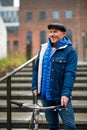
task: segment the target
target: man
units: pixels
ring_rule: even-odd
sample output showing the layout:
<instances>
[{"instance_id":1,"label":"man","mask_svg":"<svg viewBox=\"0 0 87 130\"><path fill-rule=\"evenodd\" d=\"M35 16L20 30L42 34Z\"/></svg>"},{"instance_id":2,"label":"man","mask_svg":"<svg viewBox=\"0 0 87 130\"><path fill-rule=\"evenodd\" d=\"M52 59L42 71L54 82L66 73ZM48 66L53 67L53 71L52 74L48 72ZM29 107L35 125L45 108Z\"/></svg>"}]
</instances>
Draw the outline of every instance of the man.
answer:
<instances>
[{"instance_id":1,"label":"man","mask_svg":"<svg viewBox=\"0 0 87 130\"><path fill-rule=\"evenodd\" d=\"M75 51L72 47L72 44L70 40L66 36L66 28L63 24L59 23L52 23L48 25L49 33L48 43L42 44L42 45L41 49L38 55L34 69L32 85L32 91L35 96L38 94L40 95L42 103L44 107L56 105L60 105L68 108L68 110L54 111L45 111L46 121L47 119L49 129L52 130L60 130L59 121L59 116L58 116L59 114L63 122L64 128L66 130L76 130L75 120L74 118L74 114L71 101L72 95L72 89L75 81L77 64L77 55Z\"/></svg>"}]
</instances>

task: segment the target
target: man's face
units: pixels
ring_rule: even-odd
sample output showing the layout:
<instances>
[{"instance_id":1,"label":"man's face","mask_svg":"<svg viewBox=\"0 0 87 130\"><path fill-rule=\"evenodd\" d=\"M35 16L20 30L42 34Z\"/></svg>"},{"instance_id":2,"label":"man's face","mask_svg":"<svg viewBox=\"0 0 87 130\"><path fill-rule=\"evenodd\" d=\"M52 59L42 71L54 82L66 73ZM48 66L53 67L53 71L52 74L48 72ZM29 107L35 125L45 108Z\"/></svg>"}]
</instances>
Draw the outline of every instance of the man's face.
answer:
<instances>
[{"instance_id":1,"label":"man's face","mask_svg":"<svg viewBox=\"0 0 87 130\"><path fill-rule=\"evenodd\" d=\"M66 33L61 31L57 29L50 29L49 33L49 37L52 43L56 45L60 39L61 40L66 34Z\"/></svg>"}]
</instances>

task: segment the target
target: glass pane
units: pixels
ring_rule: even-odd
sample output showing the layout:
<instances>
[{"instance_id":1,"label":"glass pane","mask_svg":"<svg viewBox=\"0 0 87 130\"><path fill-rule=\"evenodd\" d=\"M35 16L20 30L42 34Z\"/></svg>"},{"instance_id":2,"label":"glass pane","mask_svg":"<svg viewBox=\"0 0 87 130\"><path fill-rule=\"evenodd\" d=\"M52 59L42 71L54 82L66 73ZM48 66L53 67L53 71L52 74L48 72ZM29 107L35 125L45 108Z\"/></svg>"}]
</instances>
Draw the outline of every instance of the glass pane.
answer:
<instances>
[{"instance_id":1,"label":"glass pane","mask_svg":"<svg viewBox=\"0 0 87 130\"><path fill-rule=\"evenodd\" d=\"M32 32L30 31L28 32L27 33L27 42L29 42L29 44L32 43Z\"/></svg>"},{"instance_id":2,"label":"glass pane","mask_svg":"<svg viewBox=\"0 0 87 130\"><path fill-rule=\"evenodd\" d=\"M44 12L40 12L40 18L41 20L46 19L46 13Z\"/></svg>"},{"instance_id":3,"label":"glass pane","mask_svg":"<svg viewBox=\"0 0 87 130\"><path fill-rule=\"evenodd\" d=\"M32 20L32 13L31 12L27 12L26 16L26 20Z\"/></svg>"},{"instance_id":4,"label":"glass pane","mask_svg":"<svg viewBox=\"0 0 87 130\"><path fill-rule=\"evenodd\" d=\"M72 11L66 11L66 15L65 13L66 17L67 18L72 18Z\"/></svg>"},{"instance_id":5,"label":"glass pane","mask_svg":"<svg viewBox=\"0 0 87 130\"><path fill-rule=\"evenodd\" d=\"M57 11L53 11L52 13L53 19L59 19L59 12Z\"/></svg>"},{"instance_id":6,"label":"glass pane","mask_svg":"<svg viewBox=\"0 0 87 130\"><path fill-rule=\"evenodd\" d=\"M46 32L45 31L41 31L40 34L40 43L43 44L46 42Z\"/></svg>"}]
</instances>

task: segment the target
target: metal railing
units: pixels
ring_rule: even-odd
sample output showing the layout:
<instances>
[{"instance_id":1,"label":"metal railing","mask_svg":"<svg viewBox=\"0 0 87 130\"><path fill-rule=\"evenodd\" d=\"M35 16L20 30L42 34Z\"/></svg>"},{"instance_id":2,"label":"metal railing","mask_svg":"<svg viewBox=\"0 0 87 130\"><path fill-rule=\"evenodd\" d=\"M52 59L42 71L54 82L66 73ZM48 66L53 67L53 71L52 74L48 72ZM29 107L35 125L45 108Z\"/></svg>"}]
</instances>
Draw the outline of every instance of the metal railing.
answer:
<instances>
[{"instance_id":1,"label":"metal railing","mask_svg":"<svg viewBox=\"0 0 87 130\"><path fill-rule=\"evenodd\" d=\"M27 66L28 64L32 63L34 68L35 59L36 61L37 56L34 57L20 66L12 71L12 72L7 73L4 77L0 78L0 82L4 81L5 79L7 83L7 130L11 130L11 102L10 104L11 96L11 77L20 70Z\"/></svg>"}]
</instances>

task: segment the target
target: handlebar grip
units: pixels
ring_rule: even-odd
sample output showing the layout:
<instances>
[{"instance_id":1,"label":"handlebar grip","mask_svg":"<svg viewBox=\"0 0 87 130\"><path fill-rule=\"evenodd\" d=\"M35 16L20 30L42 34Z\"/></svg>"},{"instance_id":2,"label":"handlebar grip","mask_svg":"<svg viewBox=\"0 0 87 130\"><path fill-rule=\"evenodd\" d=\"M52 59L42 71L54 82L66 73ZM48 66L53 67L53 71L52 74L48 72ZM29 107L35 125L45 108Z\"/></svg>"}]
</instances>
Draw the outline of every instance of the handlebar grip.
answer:
<instances>
[{"instance_id":1,"label":"handlebar grip","mask_svg":"<svg viewBox=\"0 0 87 130\"><path fill-rule=\"evenodd\" d=\"M62 110L68 110L68 108L63 106L59 106L58 108L57 106L57 110L61 111Z\"/></svg>"},{"instance_id":2,"label":"handlebar grip","mask_svg":"<svg viewBox=\"0 0 87 130\"><path fill-rule=\"evenodd\" d=\"M21 102L17 102L13 100L11 100L10 103L13 104L18 105L16 106L22 107L23 103Z\"/></svg>"}]
</instances>

